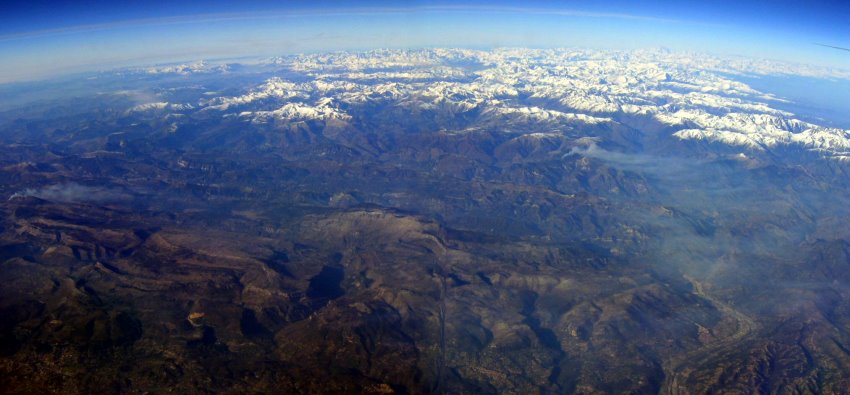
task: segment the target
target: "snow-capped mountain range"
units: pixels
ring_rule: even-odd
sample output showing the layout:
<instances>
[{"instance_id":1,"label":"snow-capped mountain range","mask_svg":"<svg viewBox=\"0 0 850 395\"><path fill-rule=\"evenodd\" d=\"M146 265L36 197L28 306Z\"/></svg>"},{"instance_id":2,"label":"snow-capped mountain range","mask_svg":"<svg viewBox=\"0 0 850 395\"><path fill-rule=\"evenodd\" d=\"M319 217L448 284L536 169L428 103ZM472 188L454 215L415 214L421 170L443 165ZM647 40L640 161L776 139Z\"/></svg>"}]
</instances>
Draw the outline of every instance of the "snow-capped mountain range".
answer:
<instances>
[{"instance_id":1,"label":"snow-capped mountain range","mask_svg":"<svg viewBox=\"0 0 850 395\"><path fill-rule=\"evenodd\" d=\"M192 63L168 65L151 67L140 70L135 70L148 74L176 74L185 75L201 73L219 73L229 71L229 66L226 64L214 64L204 61L198 61Z\"/></svg>"},{"instance_id":2,"label":"snow-capped mountain range","mask_svg":"<svg viewBox=\"0 0 850 395\"><path fill-rule=\"evenodd\" d=\"M453 49L383 50L359 53L345 52L282 57L266 60L264 66L287 73L298 73L303 77L296 81L274 76L238 95L204 98L195 103L153 103L134 107L134 111L167 109L179 113L201 112L237 117L252 123L322 121L356 122L365 108L391 108L412 113L436 111L472 119L469 126L497 127L501 124L529 125L527 133L556 132L584 124L615 123L624 116L648 118L666 126L675 139L713 142L748 150L768 150L781 146L804 149L834 160L850 160L850 131L802 121L794 114L777 108L783 99L733 79L736 74L780 74L850 79L849 71L763 61L656 50L625 51L501 49L489 51ZM222 72L228 67L196 63L146 70L145 73L175 73L180 74Z\"/></svg>"}]
</instances>

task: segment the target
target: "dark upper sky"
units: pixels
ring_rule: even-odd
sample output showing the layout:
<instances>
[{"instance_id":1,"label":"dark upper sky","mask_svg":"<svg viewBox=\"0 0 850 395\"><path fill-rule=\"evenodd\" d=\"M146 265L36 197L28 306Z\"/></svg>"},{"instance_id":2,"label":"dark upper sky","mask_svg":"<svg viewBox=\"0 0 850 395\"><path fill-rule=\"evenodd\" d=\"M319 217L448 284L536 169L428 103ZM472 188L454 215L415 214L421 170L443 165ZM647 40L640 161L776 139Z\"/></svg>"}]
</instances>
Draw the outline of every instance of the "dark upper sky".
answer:
<instances>
[{"instance_id":1,"label":"dark upper sky","mask_svg":"<svg viewBox=\"0 0 850 395\"><path fill-rule=\"evenodd\" d=\"M825 34L846 35L850 27L850 1L811 1L773 0L744 1L720 0L703 2L662 0L642 1L524 1L520 2L498 1L437 2L417 1L396 2L390 1L213 1L172 1L165 0L143 1L112 1L106 0L60 1L38 0L31 1L7 0L0 3L0 33L16 33L86 24L97 24L128 20L219 13L258 12L274 10L360 8L396 8L439 5L513 6L527 8L566 9L620 13L644 16L718 23L747 24L759 27L821 32Z\"/></svg>"}]
</instances>

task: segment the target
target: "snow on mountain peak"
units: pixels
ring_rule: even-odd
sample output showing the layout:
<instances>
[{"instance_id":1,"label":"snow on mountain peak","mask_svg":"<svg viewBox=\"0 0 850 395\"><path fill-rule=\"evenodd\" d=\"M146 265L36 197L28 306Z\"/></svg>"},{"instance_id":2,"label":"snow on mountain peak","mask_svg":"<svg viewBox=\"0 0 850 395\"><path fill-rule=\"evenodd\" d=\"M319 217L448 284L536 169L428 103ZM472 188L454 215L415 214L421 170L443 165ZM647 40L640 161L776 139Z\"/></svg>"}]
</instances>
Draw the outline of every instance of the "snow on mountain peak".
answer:
<instances>
[{"instance_id":1,"label":"snow on mountain peak","mask_svg":"<svg viewBox=\"0 0 850 395\"><path fill-rule=\"evenodd\" d=\"M792 113L774 107L781 99L736 80L729 75L745 73L811 75L850 79L850 72L806 66L658 50L616 51L508 48L489 51L442 49L414 50L381 50L358 53L344 52L290 56L268 61L282 71L301 75L297 83L280 77L272 77L241 95L216 97L199 103L203 110L216 110L252 118L255 122L341 119L351 121L358 119L357 107L394 108L412 112L434 112L466 116L492 127L510 124L513 132L540 133L545 129L560 130L570 125L610 123L627 116L649 117L666 126L674 138L685 140L703 140L758 150L790 144L837 159L850 149L850 132L800 121ZM177 73L186 68L173 66Z\"/></svg>"},{"instance_id":2,"label":"snow on mountain peak","mask_svg":"<svg viewBox=\"0 0 850 395\"><path fill-rule=\"evenodd\" d=\"M254 123L266 123L273 119L285 121L330 120L348 120L352 118L349 115L333 107L333 99L329 98L324 98L319 100L313 105L298 102L288 103L277 109L269 111L244 112L239 115L242 117L250 117Z\"/></svg>"},{"instance_id":3,"label":"snow on mountain peak","mask_svg":"<svg viewBox=\"0 0 850 395\"><path fill-rule=\"evenodd\" d=\"M226 72L229 70L229 66L225 64L216 65L203 61L197 61L197 62L182 64L151 67L144 70L148 74L172 74L187 75L197 73L203 73Z\"/></svg>"}]
</instances>

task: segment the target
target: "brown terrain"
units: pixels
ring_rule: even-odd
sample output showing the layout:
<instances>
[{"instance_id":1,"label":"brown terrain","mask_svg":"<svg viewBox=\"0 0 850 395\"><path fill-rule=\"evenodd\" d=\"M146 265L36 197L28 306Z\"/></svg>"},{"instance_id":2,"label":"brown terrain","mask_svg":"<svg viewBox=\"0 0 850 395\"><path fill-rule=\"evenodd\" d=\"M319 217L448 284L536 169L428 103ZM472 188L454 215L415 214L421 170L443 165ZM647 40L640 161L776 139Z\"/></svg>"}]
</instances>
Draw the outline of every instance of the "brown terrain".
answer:
<instances>
[{"instance_id":1,"label":"brown terrain","mask_svg":"<svg viewBox=\"0 0 850 395\"><path fill-rule=\"evenodd\" d=\"M776 159L773 152L744 162L703 143L671 142L664 129L645 120L565 132L563 138L536 138L486 129L458 132L404 129L368 131L381 120L351 126L314 122L260 127L202 121L179 141L154 127L107 121L98 124L59 114L53 121L8 123L9 137L0 148L0 388L3 393L632 393L850 393L850 241L846 165L798 155L803 164ZM581 155L576 140L595 135L601 150L634 155L631 162ZM637 149L651 146L674 154L641 166Z\"/></svg>"}]
</instances>

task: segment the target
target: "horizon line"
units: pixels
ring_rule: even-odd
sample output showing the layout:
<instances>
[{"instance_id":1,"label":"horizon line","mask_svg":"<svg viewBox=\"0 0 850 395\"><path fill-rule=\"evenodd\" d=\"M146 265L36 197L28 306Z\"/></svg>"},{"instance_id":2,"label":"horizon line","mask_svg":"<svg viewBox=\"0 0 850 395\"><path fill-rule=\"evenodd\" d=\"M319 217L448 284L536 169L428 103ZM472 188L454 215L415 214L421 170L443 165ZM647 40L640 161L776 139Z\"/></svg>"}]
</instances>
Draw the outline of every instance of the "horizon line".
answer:
<instances>
[{"instance_id":1,"label":"horizon line","mask_svg":"<svg viewBox=\"0 0 850 395\"><path fill-rule=\"evenodd\" d=\"M465 13L472 12L517 13L536 15L546 15L570 17L601 18L646 21L673 24L693 24L703 26L715 26L720 27L724 25L678 19L663 18L632 14L590 11L578 9L570 9L496 6L460 5L436 5L430 6L396 7L356 7L327 9L278 10L243 12L213 13L152 18L127 19L122 21L67 26L59 28L37 30L0 35L0 42L4 42L44 37L127 28L220 22L298 17L335 16L369 16L420 13Z\"/></svg>"}]
</instances>

